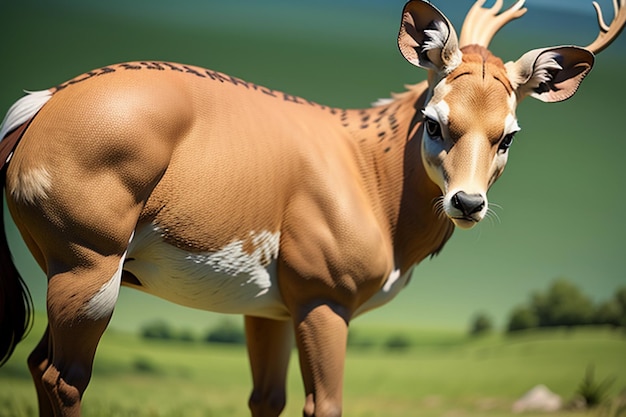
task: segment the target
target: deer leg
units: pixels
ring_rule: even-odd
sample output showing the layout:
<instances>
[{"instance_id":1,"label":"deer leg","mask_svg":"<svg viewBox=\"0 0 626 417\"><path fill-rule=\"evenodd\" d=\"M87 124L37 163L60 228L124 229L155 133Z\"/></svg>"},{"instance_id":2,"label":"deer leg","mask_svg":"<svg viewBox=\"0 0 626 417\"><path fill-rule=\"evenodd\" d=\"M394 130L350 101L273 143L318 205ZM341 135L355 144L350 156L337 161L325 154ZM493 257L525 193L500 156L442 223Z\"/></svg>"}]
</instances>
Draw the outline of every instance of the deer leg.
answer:
<instances>
[{"instance_id":1,"label":"deer leg","mask_svg":"<svg viewBox=\"0 0 626 417\"><path fill-rule=\"evenodd\" d=\"M341 308L326 304L322 304L314 307L305 312L300 318L294 321L297 345L306 396L306 400L303 414L307 417L340 417L342 412L342 396L344 365L348 330L347 315L342 313Z\"/></svg>"},{"instance_id":2,"label":"deer leg","mask_svg":"<svg viewBox=\"0 0 626 417\"><path fill-rule=\"evenodd\" d=\"M50 362L50 331L48 326L41 340L29 356L27 362L36 389L39 411L39 415L42 417L51 417L54 415L51 406L50 400L43 386L43 374L47 369Z\"/></svg>"},{"instance_id":3,"label":"deer leg","mask_svg":"<svg viewBox=\"0 0 626 417\"><path fill-rule=\"evenodd\" d=\"M41 378L43 390L47 393L54 416L59 417L78 417L81 413L80 408L81 400L91 377L93 361L98 343L110 320L117 297L120 283L121 269L120 257L115 256L101 257L97 255L88 261L89 265L50 275L47 299L51 354L50 362Z\"/></svg>"},{"instance_id":4,"label":"deer leg","mask_svg":"<svg viewBox=\"0 0 626 417\"><path fill-rule=\"evenodd\" d=\"M288 366L291 354L293 334L291 321L280 321L255 317L245 316L245 325L249 359L251 367L253 382L253 390L249 400L249 406L253 417L275 417L280 415L286 405L286 381Z\"/></svg>"}]
</instances>

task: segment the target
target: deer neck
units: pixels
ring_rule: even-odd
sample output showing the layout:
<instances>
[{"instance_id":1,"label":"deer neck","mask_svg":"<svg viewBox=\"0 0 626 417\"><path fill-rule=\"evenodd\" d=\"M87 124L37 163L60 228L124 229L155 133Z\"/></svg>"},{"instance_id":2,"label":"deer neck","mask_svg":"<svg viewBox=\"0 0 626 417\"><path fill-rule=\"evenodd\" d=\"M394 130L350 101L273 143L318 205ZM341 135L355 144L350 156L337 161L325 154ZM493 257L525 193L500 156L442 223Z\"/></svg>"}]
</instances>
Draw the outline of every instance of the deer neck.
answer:
<instances>
[{"instance_id":1,"label":"deer neck","mask_svg":"<svg viewBox=\"0 0 626 417\"><path fill-rule=\"evenodd\" d=\"M424 168L421 153L421 133L422 113L428 94L427 82L423 82L398 95L383 104L368 109L344 111L341 116L342 123L358 144L361 173L380 222L387 228L393 242L396 265L404 272L428 256L438 253L451 235L454 227L451 221L436 211L434 204L442 194L438 186L429 179Z\"/></svg>"}]
</instances>

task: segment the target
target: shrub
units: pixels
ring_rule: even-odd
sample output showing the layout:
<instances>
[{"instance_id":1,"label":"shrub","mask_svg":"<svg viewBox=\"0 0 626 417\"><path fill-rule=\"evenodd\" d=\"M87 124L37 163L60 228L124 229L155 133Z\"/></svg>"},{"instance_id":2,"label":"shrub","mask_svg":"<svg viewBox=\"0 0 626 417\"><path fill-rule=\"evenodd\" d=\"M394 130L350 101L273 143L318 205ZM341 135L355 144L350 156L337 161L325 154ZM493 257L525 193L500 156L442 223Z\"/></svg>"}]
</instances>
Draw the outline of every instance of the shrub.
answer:
<instances>
[{"instance_id":1,"label":"shrub","mask_svg":"<svg viewBox=\"0 0 626 417\"><path fill-rule=\"evenodd\" d=\"M507 328L509 332L537 327L576 326L596 323L602 315L602 320L609 320L609 316L613 315L613 307L601 307L601 310L595 308L590 298L581 292L579 288L564 279L558 279L553 282L546 292L535 292L530 298L529 304L515 309L511 314Z\"/></svg>"},{"instance_id":2,"label":"shrub","mask_svg":"<svg viewBox=\"0 0 626 417\"><path fill-rule=\"evenodd\" d=\"M208 343L237 344L245 344L245 334L242 328L231 321L227 319L219 323L214 329L210 330L205 339Z\"/></svg>"},{"instance_id":3,"label":"shrub","mask_svg":"<svg viewBox=\"0 0 626 417\"><path fill-rule=\"evenodd\" d=\"M135 372L145 374L157 374L161 372L158 367L153 361L145 357L141 356L135 358L132 364L132 367Z\"/></svg>"},{"instance_id":4,"label":"shrub","mask_svg":"<svg viewBox=\"0 0 626 417\"><path fill-rule=\"evenodd\" d=\"M615 381L615 377L608 377L600 382L596 382L594 375L594 367L590 365L587 368L585 375L578 388L575 393L583 399L587 408L593 408L598 406L606 400L609 390Z\"/></svg>"},{"instance_id":5,"label":"shrub","mask_svg":"<svg viewBox=\"0 0 626 417\"><path fill-rule=\"evenodd\" d=\"M539 323L539 320L536 313L530 308L526 307L516 307L511 314L507 327L507 331L510 332L528 329L537 327Z\"/></svg>"},{"instance_id":6,"label":"shrub","mask_svg":"<svg viewBox=\"0 0 626 417\"><path fill-rule=\"evenodd\" d=\"M472 321L469 332L470 336L480 336L490 332L493 328L493 324L490 317L484 313L479 313L475 315Z\"/></svg>"},{"instance_id":7,"label":"shrub","mask_svg":"<svg viewBox=\"0 0 626 417\"><path fill-rule=\"evenodd\" d=\"M408 336L402 333L398 333L391 336L386 340L384 345L386 349L390 350L399 351L403 351L408 350L412 343Z\"/></svg>"},{"instance_id":8,"label":"shrub","mask_svg":"<svg viewBox=\"0 0 626 417\"><path fill-rule=\"evenodd\" d=\"M616 327L618 327L622 325L623 316L624 314L620 305L617 300L613 299L600 304L594 313L593 322L594 324L603 325L610 325Z\"/></svg>"},{"instance_id":9,"label":"shrub","mask_svg":"<svg viewBox=\"0 0 626 417\"><path fill-rule=\"evenodd\" d=\"M175 339L175 333L169 324L161 320L159 320L147 324L142 327L141 332L141 336L147 339L170 340Z\"/></svg>"},{"instance_id":10,"label":"shrub","mask_svg":"<svg viewBox=\"0 0 626 417\"><path fill-rule=\"evenodd\" d=\"M350 330L348 335L348 339L347 344L349 348L363 349L367 349L372 348L375 344L375 340L371 338L363 336L358 332L353 331L355 330Z\"/></svg>"},{"instance_id":11,"label":"shrub","mask_svg":"<svg viewBox=\"0 0 626 417\"><path fill-rule=\"evenodd\" d=\"M626 417L626 389L623 389L616 397L606 402L602 405L600 409L597 417Z\"/></svg>"},{"instance_id":12,"label":"shrub","mask_svg":"<svg viewBox=\"0 0 626 417\"><path fill-rule=\"evenodd\" d=\"M546 293L535 293L532 299L532 307L538 316L540 327L563 326L573 326L591 323L593 315L593 305L590 299L579 290L576 286L564 279L557 279L550 287Z\"/></svg>"}]
</instances>

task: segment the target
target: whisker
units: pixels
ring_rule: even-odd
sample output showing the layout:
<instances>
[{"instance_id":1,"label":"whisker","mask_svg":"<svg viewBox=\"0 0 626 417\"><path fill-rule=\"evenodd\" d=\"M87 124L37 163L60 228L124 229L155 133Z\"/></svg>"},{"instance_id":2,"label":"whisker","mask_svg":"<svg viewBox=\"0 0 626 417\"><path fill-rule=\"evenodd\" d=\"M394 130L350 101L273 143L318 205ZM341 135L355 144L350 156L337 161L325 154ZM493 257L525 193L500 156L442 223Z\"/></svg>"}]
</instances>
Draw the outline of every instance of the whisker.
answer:
<instances>
[{"instance_id":1,"label":"whisker","mask_svg":"<svg viewBox=\"0 0 626 417\"><path fill-rule=\"evenodd\" d=\"M438 217L445 218L446 216L444 205L444 196L439 196L433 200L433 210L434 212Z\"/></svg>"},{"instance_id":2,"label":"whisker","mask_svg":"<svg viewBox=\"0 0 626 417\"><path fill-rule=\"evenodd\" d=\"M502 223L501 219L496 210L492 209L492 207L497 209L504 210L503 207L495 203L490 202L485 217L489 218L490 221L493 226Z\"/></svg>"}]
</instances>

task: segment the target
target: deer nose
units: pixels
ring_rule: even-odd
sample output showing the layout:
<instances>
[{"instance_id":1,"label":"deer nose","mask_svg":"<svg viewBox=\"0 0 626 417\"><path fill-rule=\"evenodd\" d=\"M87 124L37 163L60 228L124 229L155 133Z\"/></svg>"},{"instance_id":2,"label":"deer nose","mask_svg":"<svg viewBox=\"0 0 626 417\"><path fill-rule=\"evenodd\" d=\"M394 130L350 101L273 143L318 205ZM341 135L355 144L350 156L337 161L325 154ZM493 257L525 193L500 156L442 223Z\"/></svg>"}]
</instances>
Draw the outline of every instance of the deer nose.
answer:
<instances>
[{"instance_id":1,"label":"deer nose","mask_svg":"<svg viewBox=\"0 0 626 417\"><path fill-rule=\"evenodd\" d=\"M484 198L479 194L468 194L462 191L459 191L452 197L451 202L452 206L462 212L464 216L470 216L470 215L480 211L484 208L485 204Z\"/></svg>"}]
</instances>

